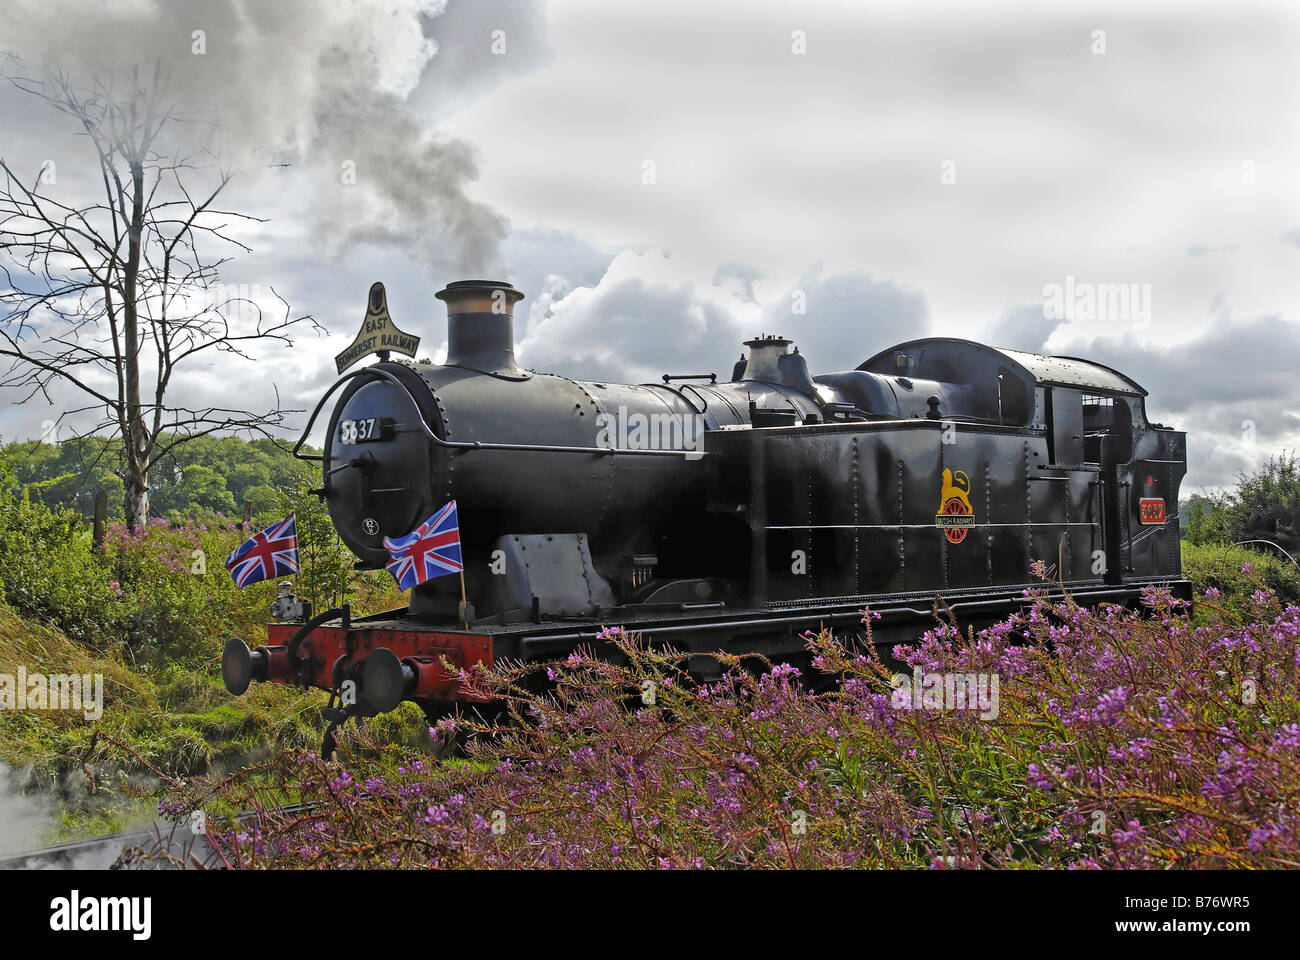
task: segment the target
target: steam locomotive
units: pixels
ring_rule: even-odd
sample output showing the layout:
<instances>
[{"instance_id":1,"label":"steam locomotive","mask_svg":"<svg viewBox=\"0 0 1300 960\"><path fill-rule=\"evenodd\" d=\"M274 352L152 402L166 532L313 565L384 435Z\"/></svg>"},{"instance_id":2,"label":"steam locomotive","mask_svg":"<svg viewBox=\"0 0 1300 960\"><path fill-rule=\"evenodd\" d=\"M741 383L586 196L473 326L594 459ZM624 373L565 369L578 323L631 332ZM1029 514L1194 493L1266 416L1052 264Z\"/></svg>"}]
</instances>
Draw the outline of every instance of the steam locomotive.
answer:
<instances>
[{"instance_id":1,"label":"steam locomotive","mask_svg":"<svg viewBox=\"0 0 1300 960\"><path fill-rule=\"evenodd\" d=\"M464 578L445 576L412 588L407 608L355 619L347 607L268 627L268 644L254 650L232 639L222 659L226 687L238 696L254 681L311 685L338 695L346 683L357 693L351 703L331 699L331 718L380 713L412 699L437 716L468 696L445 665L550 659L583 645L602 648L602 628L615 625L697 655L721 651L795 661L805 654L802 632L822 626L857 632L866 606L876 614L872 637L882 647L913 639L932 621L936 595L964 622L992 622L1021 606L1034 562L1043 561L1080 602L1135 603L1144 585L1159 583L1190 599L1181 571L1176 508L1186 465L1185 434L1147 421L1142 387L1118 371L1082 359L1036 355L953 338L916 339L885 349L851 370L814 376L793 342L770 334L751 340L725 383L714 374L664 374L661 382L636 385L578 380L522 369L513 354L513 309L523 294L507 282L459 281L438 292L448 311L448 353L441 365L395 359L381 348L379 362L343 373L317 405L306 433L337 391L322 455L322 499L359 568L380 569L390 560L383 539L403 537L451 499L458 503ZM696 655L691 668L708 679L717 661Z\"/></svg>"}]
</instances>

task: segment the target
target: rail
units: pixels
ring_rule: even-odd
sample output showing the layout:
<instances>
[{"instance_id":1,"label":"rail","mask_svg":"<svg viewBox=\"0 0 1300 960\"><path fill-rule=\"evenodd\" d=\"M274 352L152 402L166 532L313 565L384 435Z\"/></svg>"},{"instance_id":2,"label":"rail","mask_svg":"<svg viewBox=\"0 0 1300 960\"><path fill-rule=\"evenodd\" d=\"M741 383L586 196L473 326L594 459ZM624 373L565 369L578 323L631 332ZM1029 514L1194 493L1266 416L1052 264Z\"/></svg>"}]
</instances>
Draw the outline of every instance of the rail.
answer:
<instances>
[{"instance_id":1,"label":"rail","mask_svg":"<svg viewBox=\"0 0 1300 960\"><path fill-rule=\"evenodd\" d=\"M124 832L62 843L20 852L0 854L0 870L29 869L60 867L71 869L101 869L110 865L132 848L142 848L145 844L166 842L170 848L180 824L172 825L169 833L163 833L162 824L155 823L151 828ZM321 805L317 802L287 804L276 809L277 814L291 817L314 809ZM236 815L235 820L241 824L246 824L260 815L253 811L246 811ZM193 834L196 840L202 839L203 834Z\"/></svg>"}]
</instances>

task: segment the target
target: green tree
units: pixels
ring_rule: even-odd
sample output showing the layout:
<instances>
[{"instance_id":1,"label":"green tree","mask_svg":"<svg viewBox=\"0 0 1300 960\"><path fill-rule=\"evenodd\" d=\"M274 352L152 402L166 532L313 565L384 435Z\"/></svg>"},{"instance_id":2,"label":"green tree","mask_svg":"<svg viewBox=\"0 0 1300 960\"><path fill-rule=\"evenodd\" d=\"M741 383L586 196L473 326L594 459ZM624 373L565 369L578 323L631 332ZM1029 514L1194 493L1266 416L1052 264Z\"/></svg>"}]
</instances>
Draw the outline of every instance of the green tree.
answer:
<instances>
[{"instance_id":1,"label":"green tree","mask_svg":"<svg viewBox=\"0 0 1300 960\"><path fill-rule=\"evenodd\" d=\"M295 512L299 541L303 593L317 611L345 603L355 574L353 557L340 540L325 506L310 489L319 485L319 476L306 474L300 477L282 501L282 508Z\"/></svg>"},{"instance_id":2,"label":"green tree","mask_svg":"<svg viewBox=\"0 0 1300 960\"><path fill-rule=\"evenodd\" d=\"M1240 473L1236 489L1224 494L1193 497L1179 509L1186 512L1184 520L1187 539L1194 544L1235 543L1253 540L1266 540L1277 544L1293 556L1300 554L1300 468L1294 452L1282 452L1252 474Z\"/></svg>"},{"instance_id":3,"label":"green tree","mask_svg":"<svg viewBox=\"0 0 1300 960\"><path fill-rule=\"evenodd\" d=\"M1181 533L1190 542L1196 545L1232 542L1227 537L1228 514L1226 509L1225 496L1221 494L1197 494L1182 502L1179 509Z\"/></svg>"},{"instance_id":4,"label":"green tree","mask_svg":"<svg viewBox=\"0 0 1300 960\"><path fill-rule=\"evenodd\" d=\"M282 503L282 496L279 490L267 485L256 485L248 488L244 493L244 499L250 503L253 514L259 516L275 512Z\"/></svg>"},{"instance_id":5,"label":"green tree","mask_svg":"<svg viewBox=\"0 0 1300 960\"><path fill-rule=\"evenodd\" d=\"M295 489L310 470L307 464L292 457L286 445L265 438L251 443L239 437L205 437L192 440L159 459L150 476L151 511L155 515L193 515L218 511L239 516L245 499L252 500L255 514L278 510L280 492ZM95 494L104 489L109 495L109 517L122 518L123 482L114 470L120 441L101 437L85 437L59 443L21 442L0 446L12 468L12 483L25 490L34 502L72 509L87 518L92 517Z\"/></svg>"},{"instance_id":6,"label":"green tree","mask_svg":"<svg viewBox=\"0 0 1300 960\"><path fill-rule=\"evenodd\" d=\"M1234 541L1265 539L1274 541L1294 556L1300 549L1300 474L1294 452L1270 458L1266 465L1253 474L1240 476L1239 484L1231 499L1229 532Z\"/></svg>"},{"instance_id":7,"label":"green tree","mask_svg":"<svg viewBox=\"0 0 1300 960\"><path fill-rule=\"evenodd\" d=\"M225 479L208 466L192 465L184 469L180 480L168 493L166 498L159 497L159 508L182 511L190 509L228 514L234 514L237 510L235 499L227 487Z\"/></svg>"}]
</instances>

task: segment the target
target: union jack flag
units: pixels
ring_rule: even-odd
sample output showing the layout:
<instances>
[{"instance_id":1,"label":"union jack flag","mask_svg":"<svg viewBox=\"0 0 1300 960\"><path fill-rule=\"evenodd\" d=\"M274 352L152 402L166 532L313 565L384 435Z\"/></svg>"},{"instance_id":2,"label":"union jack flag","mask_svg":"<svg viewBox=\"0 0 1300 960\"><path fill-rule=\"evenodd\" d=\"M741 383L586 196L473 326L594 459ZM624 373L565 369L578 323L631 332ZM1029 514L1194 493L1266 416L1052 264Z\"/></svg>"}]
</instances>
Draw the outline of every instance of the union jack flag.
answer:
<instances>
[{"instance_id":1,"label":"union jack flag","mask_svg":"<svg viewBox=\"0 0 1300 960\"><path fill-rule=\"evenodd\" d=\"M241 588L285 574L297 573L300 569L296 528L296 514L291 513L289 517L256 534L233 551L226 560L226 566L237 586Z\"/></svg>"},{"instance_id":2,"label":"union jack flag","mask_svg":"<svg viewBox=\"0 0 1300 960\"><path fill-rule=\"evenodd\" d=\"M385 537L384 546L393 559L386 566L397 582L400 589L405 590L440 576L461 572L463 567L456 506L456 501L452 500L409 534L395 540Z\"/></svg>"}]
</instances>

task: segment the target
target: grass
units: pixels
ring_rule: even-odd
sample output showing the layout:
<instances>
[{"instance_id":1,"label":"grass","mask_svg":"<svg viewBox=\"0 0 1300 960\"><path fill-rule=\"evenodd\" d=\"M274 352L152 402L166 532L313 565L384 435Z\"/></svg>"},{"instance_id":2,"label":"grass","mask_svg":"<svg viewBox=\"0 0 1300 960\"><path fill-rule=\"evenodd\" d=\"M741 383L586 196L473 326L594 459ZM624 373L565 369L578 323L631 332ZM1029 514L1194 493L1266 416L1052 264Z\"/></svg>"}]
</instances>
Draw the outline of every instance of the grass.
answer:
<instances>
[{"instance_id":1,"label":"grass","mask_svg":"<svg viewBox=\"0 0 1300 960\"><path fill-rule=\"evenodd\" d=\"M1197 601L1204 601L1206 589L1218 590L1221 595L1215 599L1215 606L1223 607L1242 617L1248 616L1251 600L1255 592L1262 588L1272 589L1282 605L1300 604L1300 569L1280 553L1270 549L1211 543L1198 546L1184 540L1181 545L1184 576L1193 582L1198 592ZM1195 622L1204 623L1209 615L1209 607L1202 604L1195 614Z\"/></svg>"},{"instance_id":2,"label":"grass","mask_svg":"<svg viewBox=\"0 0 1300 960\"><path fill-rule=\"evenodd\" d=\"M81 713L51 710L0 713L0 759L11 768L12 787L25 793L50 796L58 809L48 831L33 841L50 843L113 832L152 816L154 804L138 794L153 784L150 765L181 777L235 769L290 748L317 746L320 736L323 695L278 685L256 685L237 702L223 689L216 657L195 666L169 662L133 667L117 653L89 651L55 628L29 622L0 605L0 673L16 675L20 666L30 673L96 674L103 675L104 715L98 722L87 721Z\"/></svg>"}]
</instances>

